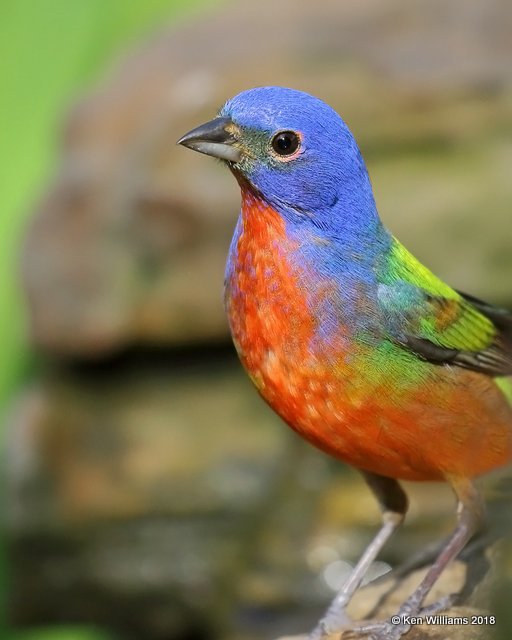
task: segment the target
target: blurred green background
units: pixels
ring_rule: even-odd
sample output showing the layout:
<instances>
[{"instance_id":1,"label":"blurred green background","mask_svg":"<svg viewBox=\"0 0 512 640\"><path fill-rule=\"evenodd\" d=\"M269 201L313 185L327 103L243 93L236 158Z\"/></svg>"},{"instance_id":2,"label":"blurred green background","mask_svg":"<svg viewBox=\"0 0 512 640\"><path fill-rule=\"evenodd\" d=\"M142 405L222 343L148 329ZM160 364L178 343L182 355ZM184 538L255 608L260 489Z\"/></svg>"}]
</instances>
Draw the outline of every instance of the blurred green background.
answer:
<instances>
[{"instance_id":1,"label":"blurred green background","mask_svg":"<svg viewBox=\"0 0 512 640\"><path fill-rule=\"evenodd\" d=\"M0 76L2 89L0 93L0 148L4 150L0 157L0 206L1 216L0 249L2 268L0 272L0 350L3 355L0 371L0 415L4 416L10 401L17 388L30 373L32 360L26 340L26 323L19 283L20 275L20 247L22 235L31 206L54 169L62 119L70 104L89 86L132 44L166 23L170 24L213 2L206 0L70 0L7 0L2 5L0 25ZM6 571L4 567L0 581L3 626L0 630L2 637L24 640L99 640L108 636L102 633L79 628L45 629L16 633L6 625ZM1 546L2 564L5 568L5 546Z\"/></svg>"},{"instance_id":2,"label":"blurred green background","mask_svg":"<svg viewBox=\"0 0 512 640\"><path fill-rule=\"evenodd\" d=\"M7 0L2 5L2 19L0 23L0 76L2 80L0 103L0 146L4 151L0 160L0 171L2 226L0 237L0 251L4 261L0 276L0 297L1 301L0 334L4 365L0 372L0 397L3 401L13 389L20 373L27 360L25 345L26 325L19 292L19 250L22 232L34 201L54 168L61 123L67 109L87 87L100 77L128 46L164 23L170 23L207 4L212 4L211 0L149 0L142 2L130 0Z\"/></svg>"},{"instance_id":3,"label":"blurred green background","mask_svg":"<svg viewBox=\"0 0 512 640\"><path fill-rule=\"evenodd\" d=\"M357 475L302 443L260 401L239 366L228 335L221 299L224 261L239 204L237 188L223 167L175 146L178 136L212 116L226 98L252 85L281 84L305 90L324 98L342 114L358 139L369 167L381 216L406 246L443 278L462 290L512 308L511 166L512 162L512 5L501 0L399 1L324 0L321 7L306 0L217 1L151 0L14 0L3 3L0 24L0 196L2 203L0 301L2 448L6 510L1 533L3 637L38 640L109 638L153 640L256 640L305 631L325 604L379 522L378 508ZM454 508L447 488L436 485L410 486L411 509L406 526L386 549L377 572L395 566L449 530ZM491 523L496 531L508 529L503 494L489 489ZM505 638L510 627L503 604L500 631Z\"/></svg>"}]
</instances>

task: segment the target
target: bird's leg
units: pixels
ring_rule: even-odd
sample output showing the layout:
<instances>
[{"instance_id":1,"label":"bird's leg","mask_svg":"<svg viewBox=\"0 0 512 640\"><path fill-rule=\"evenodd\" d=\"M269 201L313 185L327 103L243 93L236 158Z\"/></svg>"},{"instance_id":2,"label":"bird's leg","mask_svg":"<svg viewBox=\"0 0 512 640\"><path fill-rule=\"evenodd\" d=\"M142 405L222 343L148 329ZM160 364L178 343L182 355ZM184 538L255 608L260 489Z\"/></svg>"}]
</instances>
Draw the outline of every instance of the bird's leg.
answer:
<instances>
[{"instance_id":1,"label":"bird's leg","mask_svg":"<svg viewBox=\"0 0 512 640\"><path fill-rule=\"evenodd\" d=\"M374 640L397 640L409 630L411 625L407 618L423 615L422 603L449 562L455 558L474 534L481 528L484 520L484 512L483 503L480 495L469 479L452 479L451 483L458 499L457 518L457 526L440 553L417 588L402 605L394 618L398 618L399 622L391 624L390 622L362 625L358 628L353 627L344 637L358 637L365 636L370 637ZM426 608L425 612L439 609L438 603ZM449 604L449 598L445 598L439 602L444 603L446 608Z\"/></svg>"},{"instance_id":2,"label":"bird's leg","mask_svg":"<svg viewBox=\"0 0 512 640\"><path fill-rule=\"evenodd\" d=\"M350 622L345 610L350 600L360 585L369 568L384 545L398 526L403 522L408 506L407 498L403 490L396 480L365 472L363 474L369 486L377 498L382 510L382 526L376 535L367 547L346 581L331 603L326 612L310 636L310 640L316 640L337 631Z\"/></svg>"},{"instance_id":3,"label":"bird's leg","mask_svg":"<svg viewBox=\"0 0 512 640\"><path fill-rule=\"evenodd\" d=\"M444 569L448 563L458 555L472 536L481 528L484 518L484 510L480 494L470 482L454 484L454 489L458 498L457 516L458 522L454 532L427 573L425 577L416 590L407 600L402 607L405 611L417 611Z\"/></svg>"}]
</instances>

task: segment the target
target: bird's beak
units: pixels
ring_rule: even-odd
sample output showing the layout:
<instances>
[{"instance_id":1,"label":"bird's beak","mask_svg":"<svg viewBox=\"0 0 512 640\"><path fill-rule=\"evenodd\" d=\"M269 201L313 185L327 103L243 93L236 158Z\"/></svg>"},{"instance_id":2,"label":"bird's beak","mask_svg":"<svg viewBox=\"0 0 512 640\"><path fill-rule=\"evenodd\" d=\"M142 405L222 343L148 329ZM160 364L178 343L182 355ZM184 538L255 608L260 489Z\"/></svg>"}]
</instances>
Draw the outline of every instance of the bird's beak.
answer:
<instances>
[{"instance_id":1,"label":"bird's beak","mask_svg":"<svg viewBox=\"0 0 512 640\"><path fill-rule=\"evenodd\" d=\"M231 162L236 163L242 159L242 150L234 144L237 140L238 128L229 117L218 117L190 131L180 138L177 143L198 152Z\"/></svg>"}]
</instances>

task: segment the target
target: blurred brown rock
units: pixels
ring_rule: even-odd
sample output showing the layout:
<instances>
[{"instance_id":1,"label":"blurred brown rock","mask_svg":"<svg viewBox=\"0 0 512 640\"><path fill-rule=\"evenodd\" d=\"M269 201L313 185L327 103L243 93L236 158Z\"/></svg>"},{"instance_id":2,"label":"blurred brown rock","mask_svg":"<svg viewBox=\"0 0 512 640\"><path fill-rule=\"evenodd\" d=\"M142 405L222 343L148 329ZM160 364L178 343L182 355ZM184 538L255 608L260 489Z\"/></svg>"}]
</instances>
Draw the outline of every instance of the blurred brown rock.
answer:
<instances>
[{"instance_id":1,"label":"blurred brown rock","mask_svg":"<svg viewBox=\"0 0 512 640\"><path fill-rule=\"evenodd\" d=\"M243 89L262 84L290 85L320 95L343 114L367 153L384 219L435 268L458 286L502 298L511 294L503 283L512 276L512 264L503 230L509 223L510 184L507 179L512 149L500 133L510 125L512 5L505 0L471 0L392 2L384 0L312 3L307 0L283 0L278 3L237 2L214 10L189 24L168 30L126 58L74 109L65 130L60 165L53 185L40 205L28 235L24 261L25 283L29 298L32 339L37 346L51 352L91 357L132 344L176 344L223 339L227 333L221 301L221 284L225 258L238 207L238 189L222 166L175 147L175 140L189 128L211 117L226 98ZM406 158L418 148L416 162ZM395 162L382 165L383 154Z\"/></svg>"},{"instance_id":2,"label":"blurred brown rock","mask_svg":"<svg viewBox=\"0 0 512 640\"><path fill-rule=\"evenodd\" d=\"M201 352L201 356L129 356L108 365L58 366L22 396L10 419L7 465L11 575L9 615L13 625L88 622L111 630L124 640L207 640L213 638L259 640L309 629L335 592L330 576L342 565L347 572L379 525L378 506L359 475L321 454L290 432L258 397L232 355ZM381 573L440 539L451 525L455 502L444 484L407 484L412 505L405 525L386 546L376 569ZM484 607L491 576L482 543L450 568L432 594L433 599L462 588L464 605ZM357 619L364 618L379 604L372 617L388 615L421 578L413 569L431 561L432 552L421 563L366 587L354 599L349 612ZM489 502L490 530L495 537L509 526L510 489L502 496L498 491Z\"/></svg>"},{"instance_id":3,"label":"blurred brown rock","mask_svg":"<svg viewBox=\"0 0 512 640\"><path fill-rule=\"evenodd\" d=\"M495 597L491 590L500 574L498 567L503 560L504 552L502 543L488 543L487 547L481 544L471 545L464 555L464 560L457 560L449 564L427 597L424 604L427 609L449 594L453 595L460 594L456 604L431 615L439 620L436 624L431 624L426 620L422 623L413 625L404 638L408 640L440 640L446 638L457 640L485 640L496 637L495 633L500 621L493 607ZM357 591L347 609L355 628L359 625L369 624L387 621L398 612L400 607L424 577L428 567L418 569L392 573L379 579ZM354 640L360 637L347 626L346 631L332 634L324 640ZM277 640L308 640L307 634L281 637ZM468 621L456 624L442 621L455 618Z\"/></svg>"},{"instance_id":4,"label":"blurred brown rock","mask_svg":"<svg viewBox=\"0 0 512 640\"><path fill-rule=\"evenodd\" d=\"M335 478L326 459L282 426L254 392L232 355L210 353L210 360L132 357L113 369L93 365L59 368L23 396L11 416L8 468L8 518L11 546L10 620L14 624L69 622L90 622L114 630L124 639L171 640L227 638L233 629L266 628L265 613L300 601L308 610L315 575L304 561L309 531L315 529L318 495ZM295 540L298 553L288 553L290 540ZM249 620L239 620L245 609ZM354 542L353 531L345 538Z\"/></svg>"}]
</instances>

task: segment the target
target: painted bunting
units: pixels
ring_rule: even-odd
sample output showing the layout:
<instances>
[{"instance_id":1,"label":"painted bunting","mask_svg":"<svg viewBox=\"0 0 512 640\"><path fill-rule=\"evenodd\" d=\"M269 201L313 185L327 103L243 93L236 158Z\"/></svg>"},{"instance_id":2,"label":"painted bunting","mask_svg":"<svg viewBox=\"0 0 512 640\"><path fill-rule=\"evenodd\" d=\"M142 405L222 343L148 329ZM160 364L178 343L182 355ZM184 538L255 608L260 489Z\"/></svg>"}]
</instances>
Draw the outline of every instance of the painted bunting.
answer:
<instances>
[{"instance_id":1,"label":"painted bunting","mask_svg":"<svg viewBox=\"0 0 512 640\"><path fill-rule=\"evenodd\" d=\"M230 248L225 277L225 303L232 336L241 361L262 397L291 428L322 450L360 470L380 503L383 524L310 637L317 639L343 628L348 622L344 609L385 542L404 519L408 499L397 480L448 481L458 500L457 527L418 587L399 609L402 623L361 626L359 632L378 639L395 640L408 631L407 615L420 615L423 601L447 563L455 557L483 523L483 504L472 478L510 462L512 458L512 314L451 288L420 263L384 226L378 214L367 169L355 139L341 117L321 100L300 91L279 87L260 87L240 93L224 105L216 118L184 135L178 143L226 162L241 187L242 207Z\"/></svg>"}]
</instances>

